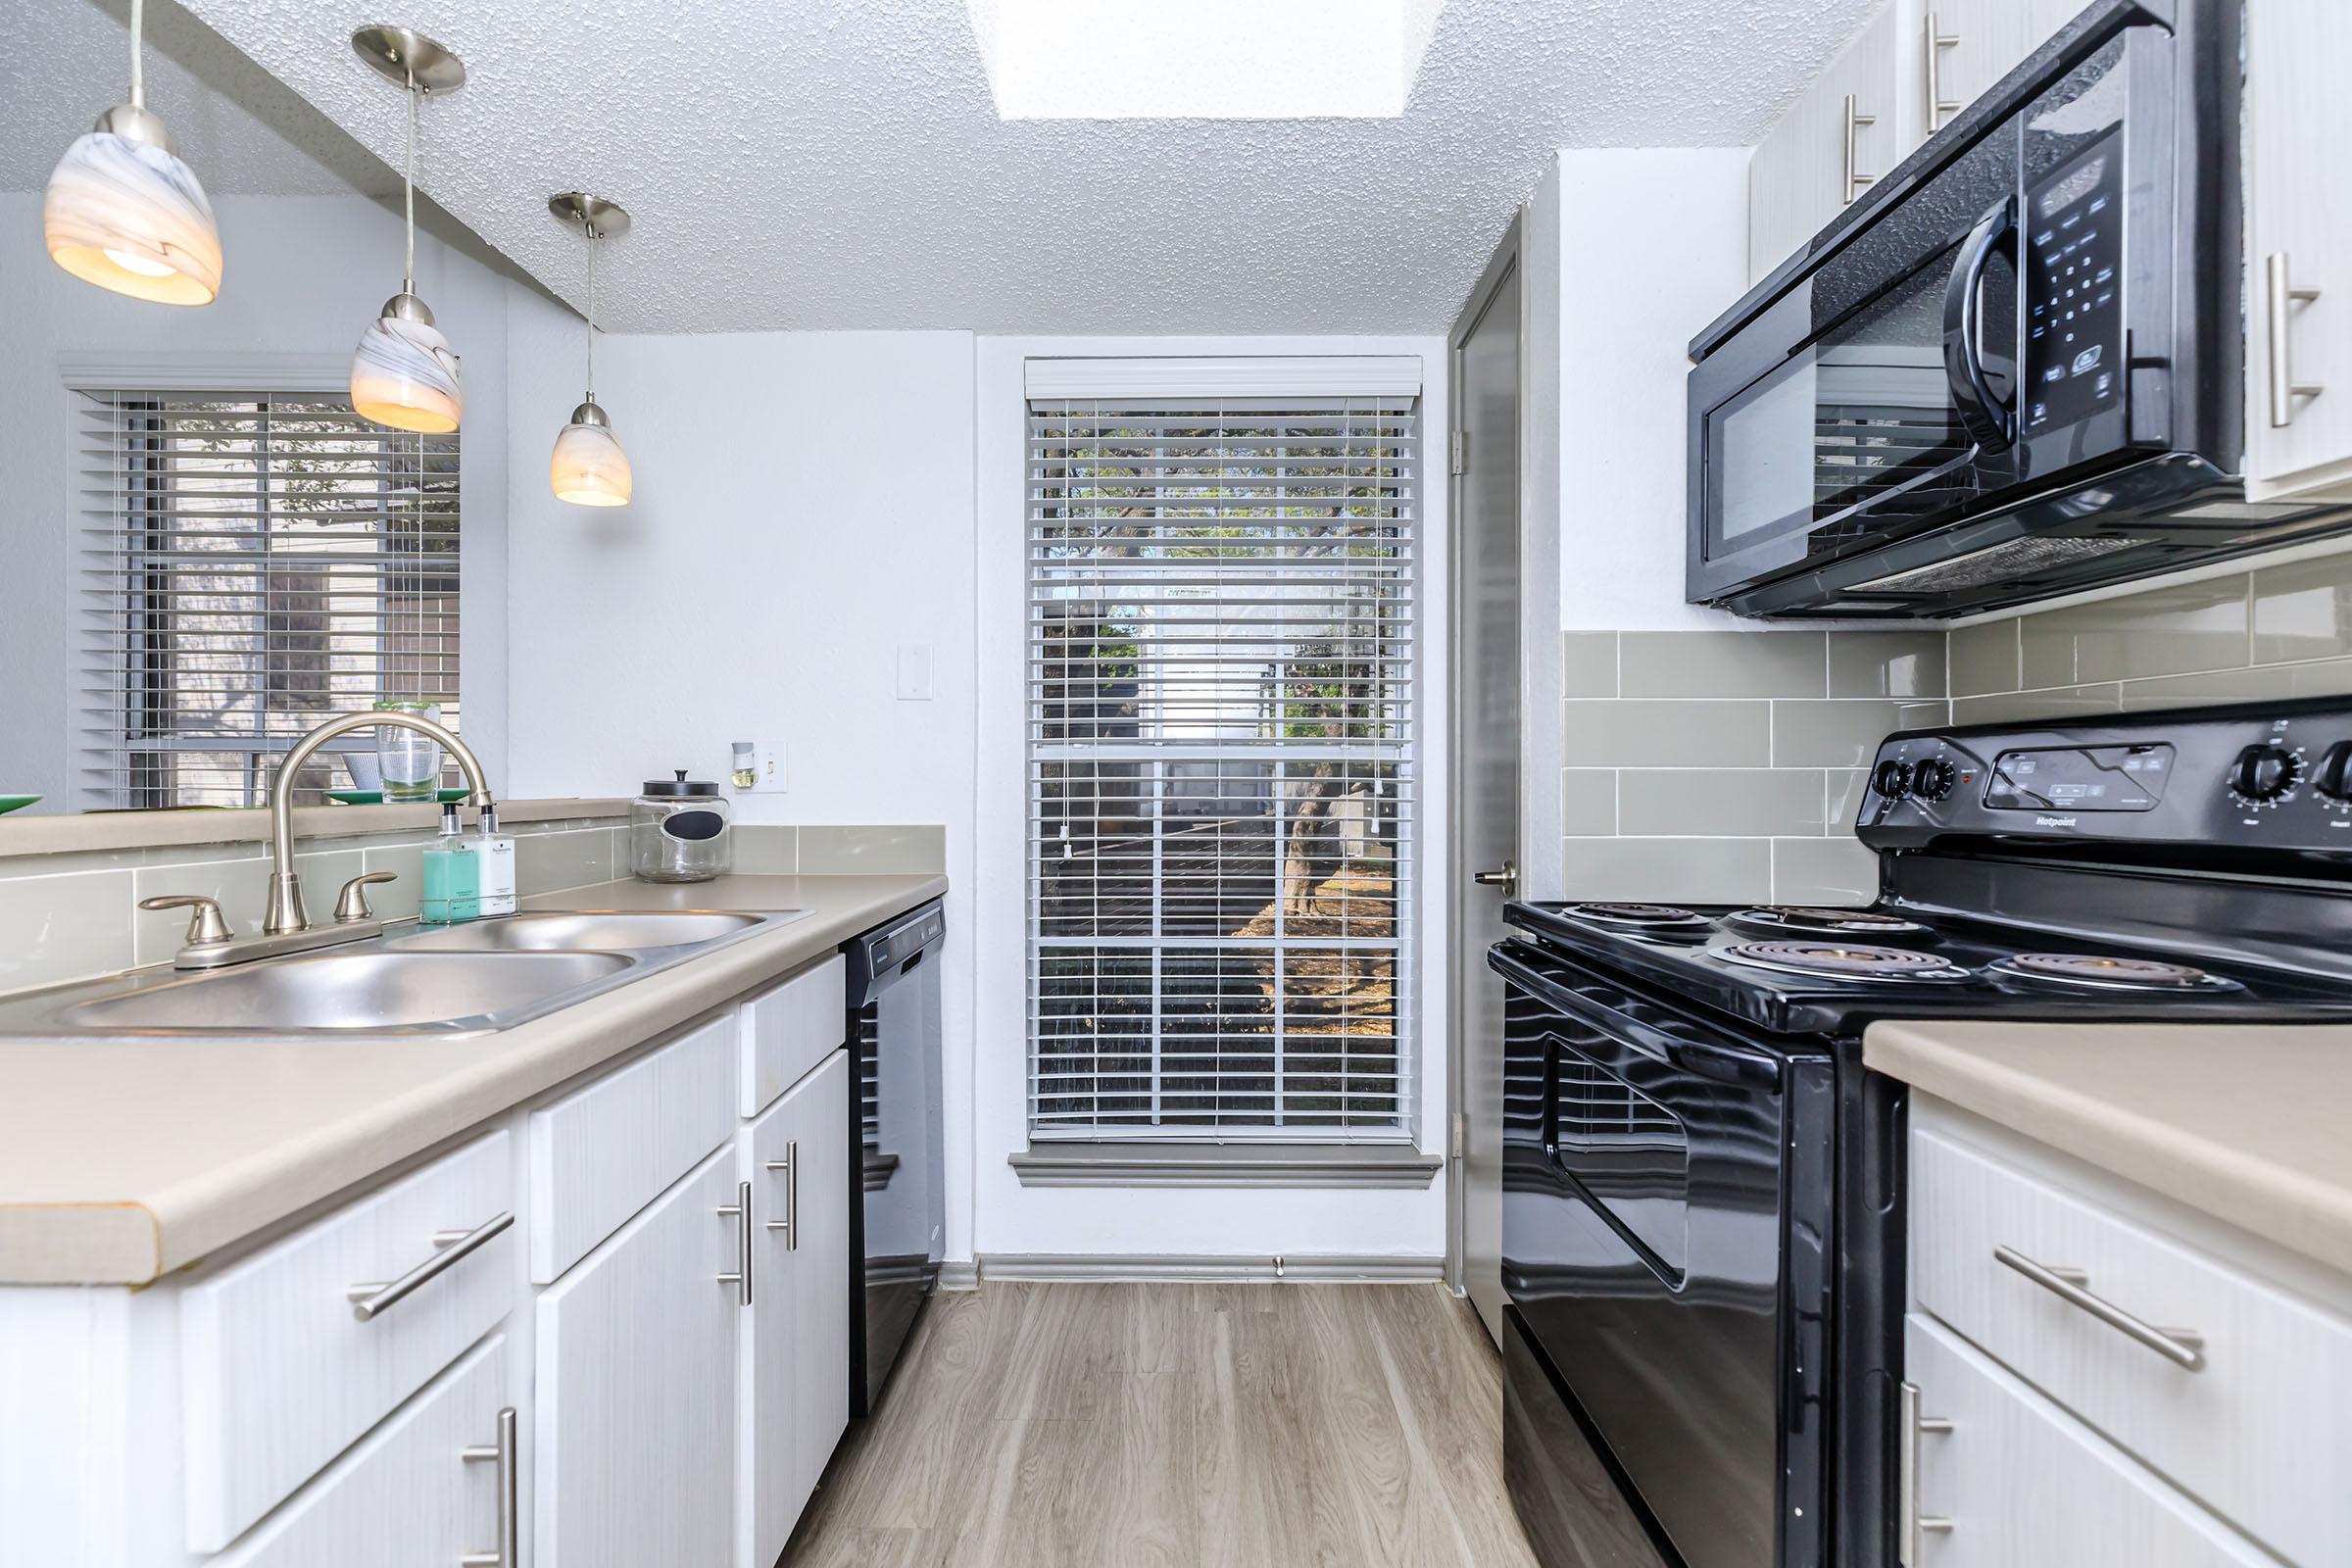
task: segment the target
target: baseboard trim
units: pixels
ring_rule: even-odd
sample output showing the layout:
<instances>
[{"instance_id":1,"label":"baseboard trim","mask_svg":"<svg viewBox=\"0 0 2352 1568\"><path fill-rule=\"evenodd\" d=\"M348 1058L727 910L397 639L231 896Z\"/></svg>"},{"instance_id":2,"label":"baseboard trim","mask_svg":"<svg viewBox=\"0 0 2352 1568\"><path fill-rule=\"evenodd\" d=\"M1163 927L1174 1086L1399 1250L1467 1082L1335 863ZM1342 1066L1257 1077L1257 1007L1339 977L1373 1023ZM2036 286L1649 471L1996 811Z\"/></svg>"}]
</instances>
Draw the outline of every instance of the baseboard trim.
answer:
<instances>
[{"instance_id":1,"label":"baseboard trim","mask_svg":"<svg viewBox=\"0 0 2352 1568\"><path fill-rule=\"evenodd\" d=\"M1443 1280L1443 1257L1330 1254L1274 1256L985 1253L973 1260L977 1278L986 1281L1083 1282L1135 1282L1436 1283Z\"/></svg>"},{"instance_id":2,"label":"baseboard trim","mask_svg":"<svg viewBox=\"0 0 2352 1568\"><path fill-rule=\"evenodd\" d=\"M947 1260L941 1264L937 1289L949 1292L966 1292L976 1290L980 1282L979 1266L976 1260Z\"/></svg>"}]
</instances>

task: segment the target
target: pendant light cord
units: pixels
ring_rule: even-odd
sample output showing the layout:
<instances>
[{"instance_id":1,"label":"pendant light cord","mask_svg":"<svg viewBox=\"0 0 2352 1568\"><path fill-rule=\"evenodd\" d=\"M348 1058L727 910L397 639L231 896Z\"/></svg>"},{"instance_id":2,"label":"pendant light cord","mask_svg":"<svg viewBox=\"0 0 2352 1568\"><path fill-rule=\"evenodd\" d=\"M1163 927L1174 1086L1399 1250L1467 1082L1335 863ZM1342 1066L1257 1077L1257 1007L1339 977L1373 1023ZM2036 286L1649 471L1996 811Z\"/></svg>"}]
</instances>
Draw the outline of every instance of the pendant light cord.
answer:
<instances>
[{"instance_id":1,"label":"pendant light cord","mask_svg":"<svg viewBox=\"0 0 2352 1568\"><path fill-rule=\"evenodd\" d=\"M130 11L131 69L130 75L130 102L133 108L144 109L143 67L141 59L141 47L143 28L143 0L131 0Z\"/></svg>"},{"instance_id":2,"label":"pendant light cord","mask_svg":"<svg viewBox=\"0 0 2352 1568\"><path fill-rule=\"evenodd\" d=\"M589 240L587 274L586 354L587 381L585 402L594 403L594 318L596 298L595 287L595 262L598 246L598 237L592 220L585 220L583 226Z\"/></svg>"},{"instance_id":3,"label":"pendant light cord","mask_svg":"<svg viewBox=\"0 0 2352 1568\"><path fill-rule=\"evenodd\" d=\"M404 293L414 295L415 234L414 203L416 148L417 132L417 91L414 71L410 70L407 82L408 120L404 180L406 238L406 258L404 266Z\"/></svg>"}]
</instances>

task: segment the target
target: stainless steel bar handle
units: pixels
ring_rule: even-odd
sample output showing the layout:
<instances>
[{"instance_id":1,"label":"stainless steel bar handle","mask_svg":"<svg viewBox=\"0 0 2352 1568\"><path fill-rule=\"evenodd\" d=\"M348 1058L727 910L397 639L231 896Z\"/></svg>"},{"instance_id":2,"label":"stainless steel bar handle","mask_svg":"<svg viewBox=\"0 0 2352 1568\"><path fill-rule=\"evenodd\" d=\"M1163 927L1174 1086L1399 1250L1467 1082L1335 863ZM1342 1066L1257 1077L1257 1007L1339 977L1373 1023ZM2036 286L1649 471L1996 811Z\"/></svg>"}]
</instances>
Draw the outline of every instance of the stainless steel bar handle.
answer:
<instances>
[{"instance_id":1,"label":"stainless steel bar handle","mask_svg":"<svg viewBox=\"0 0 2352 1568\"><path fill-rule=\"evenodd\" d=\"M2291 368L2291 306L2321 298L2320 288L2292 284L2288 254L2280 250L2267 256L2266 318L2269 356L2269 414L2271 426L2281 429L2292 423L2296 399L2318 398L2325 389L2325 383L2295 382Z\"/></svg>"},{"instance_id":2,"label":"stainless steel bar handle","mask_svg":"<svg viewBox=\"0 0 2352 1568\"><path fill-rule=\"evenodd\" d=\"M1858 168L1858 130L1876 124L1876 116L1859 114L1856 95L1850 93L1845 96L1843 108L1843 203L1849 205L1856 199L1861 189L1876 180L1875 174L1861 172Z\"/></svg>"},{"instance_id":3,"label":"stainless steel bar handle","mask_svg":"<svg viewBox=\"0 0 2352 1568\"><path fill-rule=\"evenodd\" d=\"M2156 1327L2087 1290L2088 1276L2083 1271L2045 1266L2003 1245L1995 1245L1994 1258L2047 1291L2188 1371L2200 1371L2205 1364L2203 1336L2192 1329Z\"/></svg>"},{"instance_id":4,"label":"stainless steel bar handle","mask_svg":"<svg viewBox=\"0 0 2352 1568\"><path fill-rule=\"evenodd\" d=\"M765 1169L772 1173L781 1173L786 1179L785 1219L765 1221L766 1229L784 1232L787 1250L797 1250L797 1142L788 1142L784 1160L765 1162Z\"/></svg>"},{"instance_id":5,"label":"stainless steel bar handle","mask_svg":"<svg viewBox=\"0 0 2352 1568\"><path fill-rule=\"evenodd\" d=\"M1907 1380L1900 1385L1900 1426L1898 1463L1898 1562L1901 1568L1916 1568L1924 1554L1925 1536L1930 1533L1949 1533L1954 1523L1947 1518L1921 1514L1920 1484L1921 1437L1926 1434L1948 1434L1954 1429L1951 1420L1921 1414L1922 1390Z\"/></svg>"},{"instance_id":6,"label":"stainless steel bar handle","mask_svg":"<svg viewBox=\"0 0 2352 1568\"><path fill-rule=\"evenodd\" d=\"M739 1182L738 1202L731 1204L717 1205L714 1211L718 1216L735 1218L737 1222L737 1269L715 1276L716 1283L737 1285L740 1304L747 1306L753 1301L753 1266L751 1243L753 1206L751 1182Z\"/></svg>"},{"instance_id":7,"label":"stainless steel bar handle","mask_svg":"<svg viewBox=\"0 0 2352 1568\"><path fill-rule=\"evenodd\" d=\"M497 1545L494 1551L464 1553L460 1559L461 1568L519 1568L518 1517L517 1411L509 1405L498 1412L496 1444L489 1446L470 1446L461 1450L463 1459L468 1462L494 1462L497 1467Z\"/></svg>"},{"instance_id":8,"label":"stainless steel bar handle","mask_svg":"<svg viewBox=\"0 0 2352 1568\"><path fill-rule=\"evenodd\" d=\"M370 1321L424 1284L449 1269L507 1229L514 1222L512 1211L503 1211L470 1231L439 1231L431 1238L436 1253L389 1283L375 1282L350 1285L345 1294L353 1303L358 1318Z\"/></svg>"},{"instance_id":9,"label":"stainless steel bar handle","mask_svg":"<svg viewBox=\"0 0 2352 1568\"><path fill-rule=\"evenodd\" d=\"M1956 100L1947 100L1941 96L1940 74L1941 50L1958 47L1960 35L1941 33L1936 13L1930 11L1925 15L1924 39L1926 128L1930 136L1941 128L1944 115L1955 113L1963 106Z\"/></svg>"}]
</instances>

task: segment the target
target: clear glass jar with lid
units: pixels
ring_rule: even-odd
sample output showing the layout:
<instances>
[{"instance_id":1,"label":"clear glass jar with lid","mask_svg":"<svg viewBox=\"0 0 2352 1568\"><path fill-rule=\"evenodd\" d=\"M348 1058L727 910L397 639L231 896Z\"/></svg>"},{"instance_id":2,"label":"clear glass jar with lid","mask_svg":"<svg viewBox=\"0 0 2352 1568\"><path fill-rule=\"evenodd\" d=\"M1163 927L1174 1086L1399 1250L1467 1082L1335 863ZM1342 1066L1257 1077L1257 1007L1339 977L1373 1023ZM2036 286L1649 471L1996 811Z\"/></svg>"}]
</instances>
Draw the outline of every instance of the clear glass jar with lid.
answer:
<instances>
[{"instance_id":1,"label":"clear glass jar with lid","mask_svg":"<svg viewBox=\"0 0 2352 1568\"><path fill-rule=\"evenodd\" d=\"M699 882L724 875L731 869L731 808L714 781L689 780L684 769L676 769L672 779L648 781L632 806L630 837L632 872L638 879L659 883Z\"/></svg>"}]
</instances>

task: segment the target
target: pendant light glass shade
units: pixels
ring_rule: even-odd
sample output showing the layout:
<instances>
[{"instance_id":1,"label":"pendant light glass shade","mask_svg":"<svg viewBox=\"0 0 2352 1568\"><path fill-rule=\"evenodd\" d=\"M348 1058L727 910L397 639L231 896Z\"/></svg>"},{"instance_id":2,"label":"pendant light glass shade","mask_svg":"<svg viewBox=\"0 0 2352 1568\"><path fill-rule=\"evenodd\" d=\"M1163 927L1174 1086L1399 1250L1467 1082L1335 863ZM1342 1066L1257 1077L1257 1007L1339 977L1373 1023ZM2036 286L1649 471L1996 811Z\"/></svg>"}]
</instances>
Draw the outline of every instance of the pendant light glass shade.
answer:
<instances>
[{"instance_id":1,"label":"pendant light glass shade","mask_svg":"<svg viewBox=\"0 0 2352 1568\"><path fill-rule=\"evenodd\" d=\"M405 431L438 435L458 429L464 413L460 361L420 301L406 293L387 301L381 316L365 329L353 357L351 394L354 410L368 419Z\"/></svg>"},{"instance_id":2,"label":"pendant light glass shade","mask_svg":"<svg viewBox=\"0 0 2352 1568\"><path fill-rule=\"evenodd\" d=\"M575 505L609 507L627 505L632 496L632 471L628 459L599 406L588 402L575 409L572 417L556 439L551 460L551 486L557 499Z\"/></svg>"},{"instance_id":3,"label":"pendant light glass shade","mask_svg":"<svg viewBox=\"0 0 2352 1568\"><path fill-rule=\"evenodd\" d=\"M76 277L126 296L172 305L202 306L217 298L222 273L222 252L214 214L196 174L177 157L163 122L144 108L141 60L143 7L134 1L131 19L131 102L109 110L90 131L70 144L45 187L43 218L45 245L53 261Z\"/></svg>"}]
</instances>

